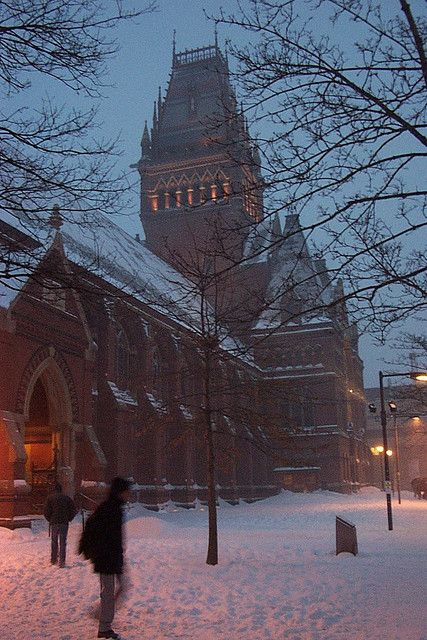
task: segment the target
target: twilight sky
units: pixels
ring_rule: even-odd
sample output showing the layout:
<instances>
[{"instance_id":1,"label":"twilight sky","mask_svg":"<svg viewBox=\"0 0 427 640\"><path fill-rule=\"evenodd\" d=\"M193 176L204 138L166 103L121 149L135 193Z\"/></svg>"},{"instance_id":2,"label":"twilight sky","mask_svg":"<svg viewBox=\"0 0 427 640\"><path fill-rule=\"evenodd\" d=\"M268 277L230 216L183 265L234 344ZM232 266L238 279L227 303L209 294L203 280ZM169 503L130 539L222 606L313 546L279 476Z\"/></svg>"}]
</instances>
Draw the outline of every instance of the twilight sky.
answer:
<instances>
[{"instance_id":1,"label":"twilight sky","mask_svg":"<svg viewBox=\"0 0 427 640\"><path fill-rule=\"evenodd\" d=\"M164 95L171 67L173 33L176 29L176 44L177 52L214 43L214 23L207 19L205 12L216 15L222 6L225 12L231 12L238 6L236 0L158 0L158 11L142 16L138 21L121 25L117 35L121 50L108 64L109 76L105 78L106 87L99 111L99 126L98 137L113 138L120 136L120 147L123 153L118 162L120 168L131 171L129 167L140 158L140 144L145 118L150 128L153 110L153 101L157 98L159 85ZM361 338L361 355L365 362L365 386L378 386L378 369L397 370L386 363L393 359L391 351L373 344L371 338ZM117 221L123 228L133 235L142 231L138 216L139 198L138 174L133 170L132 178L135 185L132 210L125 212ZM239 34L237 29L229 30L219 28L219 45L224 46L226 38L242 43L247 34ZM61 96L61 89L55 84L55 97L58 103L69 104L76 99L65 92ZM40 97L50 90L47 85L34 82L32 91ZM412 0L411 5L415 11L425 5L424 0ZM344 41L355 34L340 32L340 38ZM144 6L145 0L132 0L135 7ZM81 98L80 106L84 108L86 98ZM391 0L390 6L398 5L397 0ZM322 25L321 14L317 24ZM300 0L302 12L304 0ZM242 0L243 5L250 0Z\"/></svg>"}]
</instances>

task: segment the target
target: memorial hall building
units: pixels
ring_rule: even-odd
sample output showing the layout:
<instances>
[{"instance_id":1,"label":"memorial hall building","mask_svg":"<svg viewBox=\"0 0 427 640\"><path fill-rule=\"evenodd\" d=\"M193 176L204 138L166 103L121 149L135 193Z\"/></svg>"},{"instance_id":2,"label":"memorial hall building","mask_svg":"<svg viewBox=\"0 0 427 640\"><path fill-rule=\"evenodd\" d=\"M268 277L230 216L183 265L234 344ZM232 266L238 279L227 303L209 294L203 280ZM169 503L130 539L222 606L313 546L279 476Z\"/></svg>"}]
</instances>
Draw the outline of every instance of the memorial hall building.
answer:
<instances>
[{"instance_id":1,"label":"memorial hall building","mask_svg":"<svg viewBox=\"0 0 427 640\"><path fill-rule=\"evenodd\" d=\"M140 176L140 233L134 238L101 213L79 220L61 214L60 204L36 221L0 213L0 240L3 255L13 257L9 275L0 284L0 524L15 527L39 512L53 481L59 480L67 493L88 509L104 495L106 485L115 474L134 479L134 499L155 510L169 502L188 508L207 500L206 448L208 426L214 437L217 496L233 504L265 498L283 488L300 491L322 488L343 492L355 491L370 478L369 452L365 440L365 402L362 361L359 356L357 328L349 320L343 299L344 282L332 279L325 260L315 258L296 212L283 210L273 217L266 213L260 158L231 84L226 57L216 45L174 54L167 90L156 98L152 123L143 128L140 159L134 166Z\"/></svg>"}]
</instances>

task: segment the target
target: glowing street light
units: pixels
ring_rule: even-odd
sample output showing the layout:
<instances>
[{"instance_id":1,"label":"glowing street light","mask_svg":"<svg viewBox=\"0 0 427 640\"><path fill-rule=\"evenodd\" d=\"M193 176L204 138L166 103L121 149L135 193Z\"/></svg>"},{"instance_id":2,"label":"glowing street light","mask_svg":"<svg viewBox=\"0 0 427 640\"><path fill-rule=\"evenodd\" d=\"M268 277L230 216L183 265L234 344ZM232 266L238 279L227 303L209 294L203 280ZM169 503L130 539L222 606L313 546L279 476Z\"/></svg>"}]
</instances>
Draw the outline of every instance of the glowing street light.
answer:
<instances>
[{"instance_id":1,"label":"glowing street light","mask_svg":"<svg viewBox=\"0 0 427 640\"><path fill-rule=\"evenodd\" d=\"M387 434L387 420L385 408L384 392L383 379L389 377L408 377L415 380L422 381L427 381L427 372L419 372L413 371L402 373L392 373L386 374L379 370L380 401L381 405L381 421L384 452L384 486L386 494L387 513L388 521L388 530L393 530L391 495L392 491L391 487L390 472L389 457L387 454L388 449Z\"/></svg>"},{"instance_id":2,"label":"glowing street light","mask_svg":"<svg viewBox=\"0 0 427 640\"><path fill-rule=\"evenodd\" d=\"M415 380L422 381L427 381L427 372L412 372L409 377L410 377ZM400 375L408 375L406 374L397 374ZM398 375L396 374L388 374L391 375Z\"/></svg>"}]
</instances>

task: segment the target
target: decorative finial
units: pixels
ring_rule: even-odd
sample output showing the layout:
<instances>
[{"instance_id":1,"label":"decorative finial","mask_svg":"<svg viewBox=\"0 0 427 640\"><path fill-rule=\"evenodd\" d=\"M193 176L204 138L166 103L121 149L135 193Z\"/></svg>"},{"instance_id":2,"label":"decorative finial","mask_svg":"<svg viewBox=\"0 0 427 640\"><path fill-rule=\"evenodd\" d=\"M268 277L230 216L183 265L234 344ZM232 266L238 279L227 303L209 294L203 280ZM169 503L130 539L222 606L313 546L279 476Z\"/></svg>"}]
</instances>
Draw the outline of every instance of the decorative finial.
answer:
<instances>
[{"instance_id":1,"label":"decorative finial","mask_svg":"<svg viewBox=\"0 0 427 640\"><path fill-rule=\"evenodd\" d=\"M56 203L52 208L52 212L49 218L49 222L50 226L58 231L61 227L63 223L63 220L61 216L59 207Z\"/></svg>"},{"instance_id":2,"label":"decorative finial","mask_svg":"<svg viewBox=\"0 0 427 640\"><path fill-rule=\"evenodd\" d=\"M176 31L174 28L173 35L173 57L172 61L173 65L175 64L176 50Z\"/></svg>"},{"instance_id":3,"label":"decorative finial","mask_svg":"<svg viewBox=\"0 0 427 640\"><path fill-rule=\"evenodd\" d=\"M151 144L150 137L147 124L147 120L145 120L145 124L142 138L141 143L143 157L149 154Z\"/></svg>"}]
</instances>

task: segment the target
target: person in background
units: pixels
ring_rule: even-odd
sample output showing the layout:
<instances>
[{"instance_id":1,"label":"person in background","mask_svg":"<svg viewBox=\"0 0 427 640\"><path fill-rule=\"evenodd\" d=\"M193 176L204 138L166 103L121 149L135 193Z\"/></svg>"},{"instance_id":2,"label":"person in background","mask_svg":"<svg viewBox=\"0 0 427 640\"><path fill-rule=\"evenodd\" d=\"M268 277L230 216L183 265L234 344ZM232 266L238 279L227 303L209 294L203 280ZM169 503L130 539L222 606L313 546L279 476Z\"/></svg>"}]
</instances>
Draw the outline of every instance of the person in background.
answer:
<instances>
[{"instance_id":1,"label":"person in background","mask_svg":"<svg viewBox=\"0 0 427 640\"><path fill-rule=\"evenodd\" d=\"M122 525L123 521L123 506L130 499L132 483L128 480L120 477L116 477L112 480L108 498L98 506L94 513L89 517L79 543L79 552L93 563L94 572L100 574L100 601L98 638L120 640L120 636L112 629L116 601L119 595L124 596L125 586L123 575L123 568L124 562Z\"/></svg>"},{"instance_id":2,"label":"person in background","mask_svg":"<svg viewBox=\"0 0 427 640\"><path fill-rule=\"evenodd\" d=\"M61 484L56 483L52 494L48 496L44 510L44 516L50 525L51 545L51 564L55 566L58 562L58 548L59 550L59 567L65 567L66 555L66 547L69 523L75 516L77 512L75 505L72 499L63 493Z\"/></svg>"}]
</instances>

